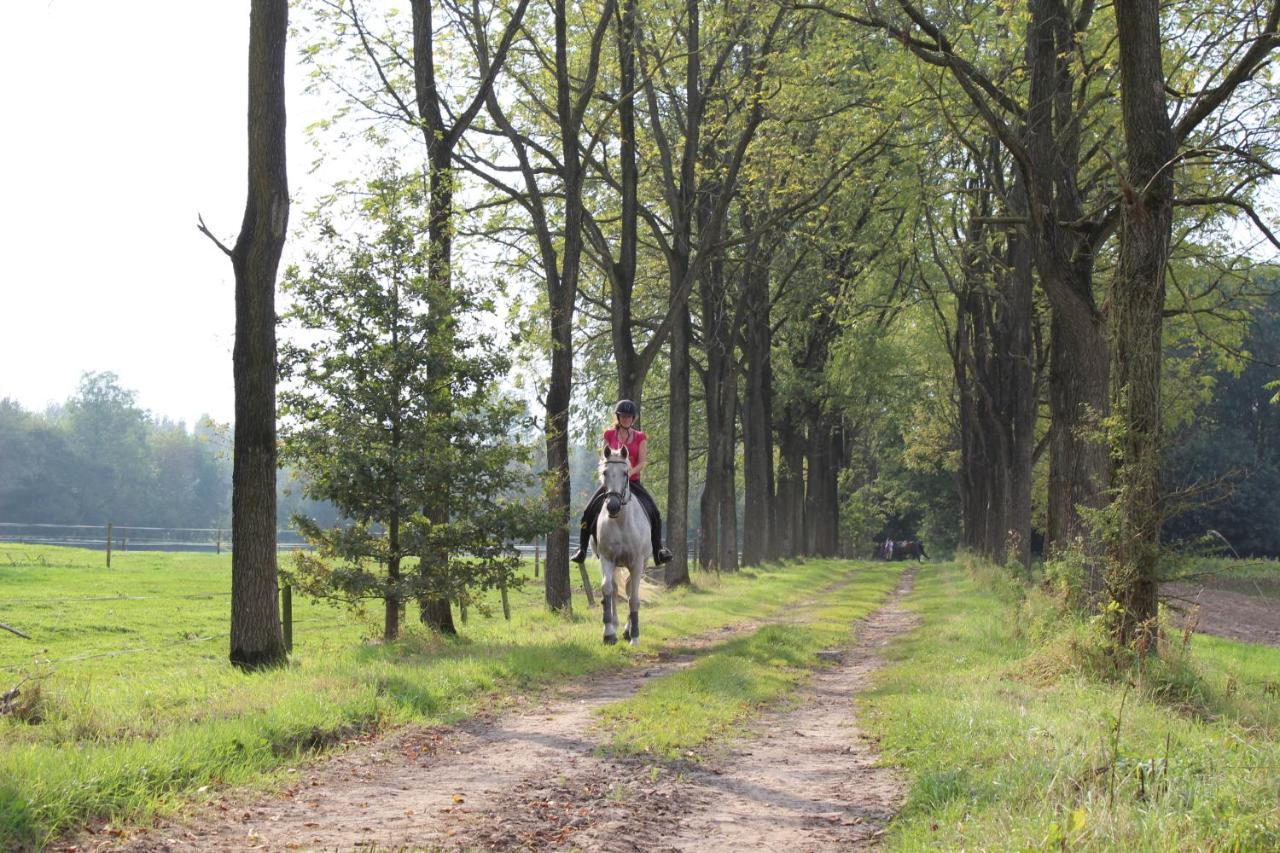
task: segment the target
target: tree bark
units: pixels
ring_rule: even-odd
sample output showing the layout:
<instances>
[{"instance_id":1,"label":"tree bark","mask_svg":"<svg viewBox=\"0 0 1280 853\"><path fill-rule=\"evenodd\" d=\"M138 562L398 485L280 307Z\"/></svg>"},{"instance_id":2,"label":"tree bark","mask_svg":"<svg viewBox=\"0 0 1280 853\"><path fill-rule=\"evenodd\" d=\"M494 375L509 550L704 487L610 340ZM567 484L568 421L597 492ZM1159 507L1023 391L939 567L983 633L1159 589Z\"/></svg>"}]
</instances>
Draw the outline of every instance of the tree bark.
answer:
<instances>
[{"instance_id":1,"label":"tree bark","mask_svg":"<svg viewBox=\"0 0 1280 853\"><path fill-rule=\"evenodd\" d=\"M1158 0L1130 0L1115 5L1121 79L1121 100L1128 172L1122 179L1123 200L1118 267L1111 291L1113 360L1112 401L1121 426L1111 455L1114 496L1112 528L1107 531L1110 561L1107 582L1108 594L1121 606L1113 625L1113 638L1120 643L1131 643L1156 617L1161 516L1160 446L1161 428L1160 395L1165 274L1171 236L1174 186L1172 168L1176 145L1165 102Z\"/></svg>"},{"instance_id":2,"label":"tree bark","mask_svg":"<svg viewBox=\"0 0 1280 853\"><path fill-rule=\"evenodd\" d=\"M838 480L840 452L839 431L819 407L815 407L809 417L808 468L807 488L805 498L806 544L805 553L816 556L836 556L838 548Z\"/></svg>"},{"instance_id":3,"label":"tree bark","mask_svg":"<svg viewBox=\"0 0 1280 853\"><path fill-rule=\"evenodd\" d=\"M794 403L788 403L783 409L778 425L778 439L780 459L777 490L775 529L778 541L777 550L780 557L796 557L804 552L805 513L804 500L804 473L805 443L800 419Z\"/></svg>"},{"instance_id":4,"label":"tree bark","mask_svg":"<svg viewBox=\"0 0 1280 853\"><path fill-rule=\"evenodd\" d=\"M233 355L235 403L232 515L232 575L230 661L240 668L251 669L281 664L286 658L279 614L276 541L276 356L274 295L278 266L287 232L289 208L285 137L286 123L284 73L288 20L287 0L253 0L250 17L248 141L249 145L248 197L240 234L231 253L236 288L236 333Z\"/></svg>"},{"instance_id":5,"label":"tree bark","mask_svg":"<svg viewBox=\"0 0 1280 853\"><path fill-rule=\"evenodd\" d=\"M689 479L690 341L692 333L685 290L683 296L678 292L673 295L673 308L681 315L672 328L670 344L668 501L666 515L666 540L674 558L666 565L665 581L668 588L689 583L689 572L687 555L688 497Z\"/></svg>"},{"instance_id":6,"label":"tree bark","mask_svg":"<svg viewBox=\"0 0 1280 853\"><path fill-rule=\"evenodd\" d=\"M773 523L774 509L774 458L772 412L772 379L771 360L772 334L770 313L769 268L758 247L758 237L748 248L744 268L744 320L743 353L746 374L742 417L744 486L743 565L757 565L779 556L778 544L775 540Z\"/></svg>"},{"instance_id":7,"label":"tree bark","mask_svg":"<svg viewBox=\"0 0 1280 853\"><path fill-rule=\"evenodd\" d=\"M1030 83L1025 135L1026 159L1021 177L1029 198L1029 232L1034 248L1036 269L1051 306L1050 411L1053 427L1050 450L1046 549L1049 555L1079 544L1088 554L1097 555L1096 538L1081 511L1103 506L1108 480L1106 449L1098 437L1099 418L1106 416L1109 361L1105 318L1097 308L1093 294L1094 241L1101 235L1066 225L1083 220L1085 213L1079 185L1081 116L1077 110L1071 64L1077 39L1082 37L1090 16L1072 17L1062 0L1030 0L1027 54ZM1097 591L1100 578L1096 562L1091 565L1087 586Z\"/></svg>"}]
</instances>

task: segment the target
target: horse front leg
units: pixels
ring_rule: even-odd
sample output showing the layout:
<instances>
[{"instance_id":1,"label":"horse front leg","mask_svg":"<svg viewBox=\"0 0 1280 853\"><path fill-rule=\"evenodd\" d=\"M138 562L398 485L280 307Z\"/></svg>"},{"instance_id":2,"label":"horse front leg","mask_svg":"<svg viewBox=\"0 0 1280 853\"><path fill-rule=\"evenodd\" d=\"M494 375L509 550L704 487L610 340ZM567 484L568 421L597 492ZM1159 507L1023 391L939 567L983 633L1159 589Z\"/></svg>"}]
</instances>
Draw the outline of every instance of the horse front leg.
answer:
<instances>
[{"instance_id":1,"label":"horse front leg","mask_svg":"<svg viewBox=\"0 0 1280 853\"><path fill-rule=\"evenodd\" d=\"M639 619L640 597L640 582L643 572L643 562L640 569L631 571L628 580L629 617L626 637L632 646L638 646L640 632Z\"/></svg>"},{"instance_id":2,"label":"horse front leg","mask_svg":"<svg viewBox=\"0 0 1280 853\"><path fill-rule=\"evenodd\" d=\"M612 563L602 558L602 600L604 631L603 642L607 645L613 645L617 643L617 631L615 589L615 568Z\"/></svg>"}]
</instances>

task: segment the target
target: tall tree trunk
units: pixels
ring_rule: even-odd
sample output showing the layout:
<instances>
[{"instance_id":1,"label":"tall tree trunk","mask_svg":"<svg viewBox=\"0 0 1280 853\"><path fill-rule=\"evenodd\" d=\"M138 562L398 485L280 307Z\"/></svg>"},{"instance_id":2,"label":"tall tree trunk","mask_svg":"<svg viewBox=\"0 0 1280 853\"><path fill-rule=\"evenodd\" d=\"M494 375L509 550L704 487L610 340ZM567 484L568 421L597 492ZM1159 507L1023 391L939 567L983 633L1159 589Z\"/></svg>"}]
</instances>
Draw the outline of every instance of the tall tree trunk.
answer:
<instances>
[{"instance_id":1,"label":"tall tree trunk","mask_svg":"<svg viewBox=\"0 0 1280 853\"><path fill-rule=\"evenodd\" d=\"M1053 309L1051 317L1049 396L1052 430L1050 448L1046 549L1052 555L1080 543L1087 553L1097 553L1096 541L1081 509L1096 509L1104 504L1108 477L1106 445L1097 438L1101 417L1105 417L1109 406L1107 397L1109 358L1105 321L1101 314L1082 303ZM1100 588L1100 570L1094 565L1085 585L1094 590Z\"/></svg>"},{"instance_id":2,"label":"tall tree trunk","mask_svg":"<svg viewBox=\"0 0 1280 853\"><path fill-rule=\"evenodd\" d=\"M1112 388L1113 410L1119 417L1122 429L1113 452L1114 527L1108 530L1110 565L1107 581L1108 593L1121 606L1113 627L1115 641L1128 644L1156 614L1160 514L1160 394L1165 273L1170 246L1174 184L1172 170L1176 147L1166 106L1157 0L1130 0L1115 5L1121 77L1121 99L1127 158L1118 267L1111 292L1114 354Z\"/></svg>"},{"instance_id":3,"label":"tall tree trunk","mask_svg":"<svg viewBox=\"0 0 1280 853\"><path fill-rule=\"evenodd\" d=\"M839 429L816 407L809 420L808 474L805 504L806 538L806 553L818 556L835 556L838 549L838 482L839 460L842 454L839 438Z\"/></svg>"},{"instance_id":4,"label":"tall tree trunk","mask_svg":"<svg viewBox=\"0 0 1280 853\"><path fill-rule=\"evenodd\" d=\"M758 238L749 246L744 269L744 330L743 353L746 366L744 401L742 414L744 483L743 564L751 567L780 556L773 529L774 495L771 352L772 344L768 264L756 248L759 242Z\"/></svg>"},{"instance_id":5,"label":"tall tree trunk","mask_svg":"<svg viewBox=\"0 0 1280 853\"><path fill-rule=\"evenodd\" d=\"M702 522L706 535L703 541L712 566L720 571L737 571L738 565L736 505L734 486L736 478L735 429L737 402L737 382L725 353L714 354L709 351L705 390L709 397L707 404L707 439L705 500L703 504Z\"/></svg>"},{"instance_id":6,"label":"tall tree trunk","mask_svg":"<svg viewBox=\"0 0 1280 853\"><path fill-rule=\"evenodd\" d=\"M738 567L736 504L735 488L737 389L736 362L734 358L737 335L736 318L729 292L730 281L725 272L723 259L718 252L704 267L699 279L706 368L704 380L707 437L705 507L702 523L707 533L705 544L711 553L713 566L719 571L736 571ZM713 222L714 201L724 189L715 178L707 178L698 195L698 226L703 246L724 241L726 228ZM719 156L714 145L708 145L702 154L709 173L714 174Z\"/></svg>"},{"instance_id":7,"label":"tall tree trunk","mask_svg":"<svg viewBox=\"0 0 1280 853\"><path fill-rule=\"evenodd\" d=\"M427 307L433 321L433 333L428 344L440 354L439 364L446 361L453 348L454 325L452 305L451 261L453 240L453 155L451 130L444 126L434 65L434 29L431 0L414 0L413 7L415 93L428 159L429 208L428 212ZM450 635L457 633L449 603L443 596L423 594L418 597L420 620L435 630ZM447 572L449 555L438 549L419 555L419 572L426 580ZM446 524L449 519L449 496L445 490L423 508L424 514L435 524ZM451 405L446 382L441 382L439 392L431 402L432 410L444 419L450 417Z\"/></svg>"},{"instance_id":8,"label":"tall tree trunk","mask_svg":"<svg viewBox=\"0 0 1280 853\"><path fill-rule=\"evenodd\" d=\"M400 581L399 528L399 518L397 513L393 513L388 523L388 545L391 555L388 561L388 581L392 586ZM389 592L384 601L384 642L390 643L397 639L399 631L400 609L401 603L399 595L394 592Z\"/></svg>"},{"instance_id":9,"label":"tall tree trunk","mask_svg":"<svg viewBox=\"0 0 1280 853\"><path fill-rule=\"evenodd\" d=\"M550 508L557 523L555 531L548 537L545 579L545 601L553 610L570 610L572 605L571 581L568 563L571 515L569 464L569 409L572 387L572 317L577 293L583 237L583 213L581 155L578 138L581 118L573 99L568 54L568 26L565 0L554 0L556 99L562 150L562 171L565 188L565 218L560 278L550 300L552 319L552 358L547 400L547 440L550 483Z\"/></svg>"},{"instance_id":10,"label":"tall tree trunk","mask_svg":"<svg viewBox=\"0 0 1280 853\"><path fill-rule=\"evenodd\" d=\"M1097 555L1096 540L1080 510L1099 508L1105 501L1108 478L1106 446L1097 439L1100 420L1107 413L1109 360L1105 318L1095 304L1092 286L1095 234L1089 235L1068 225L1086 218L1079 186L1081 117L1076 110L1072 58L1091 16L1086 9L1074 18L1061 0L1029 0L1027 59L1030 76L1026 136L1027 163L1022 177L1029 201L1029 233L1034 246L1035 265L1052 310L1049 397L1052 431L1050 448L1046 550L1051 554L1081 543L1088 554ZM1100 571L1095 561L1085 582L1092 591L1100 588Z\"/></svg>"},{"instance_id":11,"label":"tall tree trunk","mask_svg":"<svg viewBox=\"0 0 1280 853\"><path fill-rule=\"evenodd\" d=\"M428 344L439 352L439 363L447 363L455 345L456 325L452 287L451 264L454 234L453 217L454 172L452 166L453 152L439 135L427 140L429 154L428 283L428 310L434 318L432 339ZM439 632L455 636L457 632L448 598L439 595L420 597L420 621ZM423 512L434 524L445 525L450 520L450 500L447 489L439 492ZM448 572L449 553L442 551L421 555L419 570L424 576ZM452 403L448 390L449 383L441 381L439 393L431 406L439 418L452 417Z\"/></svg>"},{"instance_id":12,"label":"tall tree trunk","mask_svg":"<svg viewBox=\"0 0 1280 853\"><path fill-rule=\"evenodd\" d=\"M277 665L286 659L278 606L276 535L276 359L274 295L278 266L286 236L289 210L285 136L286 125L284 72L288 19L287 0L252 0L250 19L248 137L249 141L248 197L240 233L231 254L236 288L236 333L233 354L235 405L232 514L232 585L229 660L238 667L249 669Z\"/></svg>"},{"instance_id":13,"label":"tall tree trunk","mask_svg":"<svg viewBox=\"0 0 1280 853\"><path fill-rule=\"evenodd\" d=\"M673 559L666 565L665 580L668 587L689 583L687 552L688 498L689 481L690 339L692 335L686 292L684 306L675 305L682 315L672 327L670 353L669 401L669 459L668 500L666 516L666 542L673 553Z\"/></svg>"},{"instance_id":14,"label":"tall tree trunk","mask_svg":"<svg viewBox=\"0 0 1280 853\"><path fill-rule=\"evenodd\" d=\"M619 397L632 400L640 408L648 363L637 352L634 341L631 305L636 273L638 234L638 168L636 155L635 98L636 81L635 62L636 37L635 30L636 0L624 0L618 28L619 84L621 94L618 106L619 118L619 170L621 190L619 257L611 277L611 314L613 346L619 375Z\"/></svg>"},{"instance_id":15,"label":"tall tree trunk","mask_svg":"<svg viewBox=\"0 0 1280 853\"><path fill-rule=\"evenodd\" d=\"M494 82L522 20L529 0L519 0L494 55L490 58L480 19L474 21L481 81L469 105L458 114L451 127L446 122L436 75L433 10L432 0L412 0L414 82L417 114L428 155L429 212L428 217L428 308L436 329L429 344L441 354L440 363L447 363L456 343L455 297L452 287L452 248L455 235L453 201L455 189L454 150L482 105L491 98ZM457 634L447 597L419 596L420 621L443 633ZM448 553L420 554L419 572L426 576L448 572ZM435 524L446 524L450 516L450 500L446 489L423 512ZM453 411L446 381L431 406L438 417L449 418Z\"/></svg>"},{"instance_id":16,"label":"tall tree trunk","mask_svg":"<svg viewBox=\"0 0 1280 853\"><path fill-rule=\"evenodd\" d=\"M668 543L675 557L667 565L665 580L669 587L688 583L687 546L690 380L690 347L692 332L689 308L689 277L692 273L693 225L696 215L696 166L705 98L701 89L700 17L698 0L686 0L687 52L685 71L686 123L678 183L668 191L674 191L672 252L668 262L670 281L669 311L673 319L670 344L669 403L669 444L667 525Z\"/></svg>"},{"instance_id":17,"label":"tall tree trunk","mask_svg":"<svg viewBox=\"0 0 1280 853\"><path fill-rule=\"evenodd\" d=\"M805 444L802 426L794 403L788 403L783 409L778 425L778 438L780 461L778 476L775 529L778 541L778 552L781 557L796 557L805 551L804 477Z\"/></svg>"},{"instance_id":18,"label":"tall tree trunk","mask_svg":"<svg viewBox=\"0 0 1280 853\"><path fill-rule=\"evenodd\" d=\"M1003 290L998 335L1005 378L1003 383L1007 429L1008 474L1007 478L1005 524L1002 533L1009 552L1004 557L1015 560L1026 569L1031 565L1032 484L1036 441L1035 430L1038 406L1033 328L1035 322L1033 264L1030 242L1026 234L1020 231L1011 233L1010 259L1006 286ZM1025 214L1025 190L1015 184L1012 208L1015 213Z\"/></svg>"}]
</instances>

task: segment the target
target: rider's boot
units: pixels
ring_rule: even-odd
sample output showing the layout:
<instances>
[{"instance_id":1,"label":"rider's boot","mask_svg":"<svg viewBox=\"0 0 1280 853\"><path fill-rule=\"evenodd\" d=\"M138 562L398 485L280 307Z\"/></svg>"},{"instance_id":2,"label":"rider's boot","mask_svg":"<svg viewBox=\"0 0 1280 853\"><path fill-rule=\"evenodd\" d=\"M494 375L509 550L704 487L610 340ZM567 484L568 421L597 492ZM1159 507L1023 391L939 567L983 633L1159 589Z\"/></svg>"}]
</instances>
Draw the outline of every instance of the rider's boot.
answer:
<instances>
[{"instance_id":1,"label":"rider's boot","mask_svg":"<svg viewBox=\"0 0 1280 853\"><path fill-rule=\"evenodd\" d=\"M670 562L673 558L672 552L666 546L661 546L655 554L654 556L655 564L660 565Z\"/></svg>"},{"instance_id":2,"label":"rider's boot","mask_svg":"<svg viewBox=\"0 0 1280 853\"><path fill-rule=\"evenodd\" d=\"M585 562L587 556L585 547L580 547L570 558L571 561L581 564Z\"/></svg>"}]
</instances>

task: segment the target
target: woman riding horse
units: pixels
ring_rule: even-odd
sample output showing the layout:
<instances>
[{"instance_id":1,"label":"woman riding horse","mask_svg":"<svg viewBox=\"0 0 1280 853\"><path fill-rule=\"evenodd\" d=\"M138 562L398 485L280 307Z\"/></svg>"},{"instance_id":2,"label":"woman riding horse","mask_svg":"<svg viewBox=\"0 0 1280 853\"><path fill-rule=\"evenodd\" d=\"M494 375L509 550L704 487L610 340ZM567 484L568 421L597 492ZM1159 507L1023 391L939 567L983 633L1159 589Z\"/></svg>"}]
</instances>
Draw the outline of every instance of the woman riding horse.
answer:
<instances>
[{"instance_id":1,"label":"woman riding horse","mask_svg":"<svg viewBox=\"0 0 1280 853\"><path fill-rule=\"evenodd\" d=\"M606 446L616 451L624 446L627 450L627 457L631 463L631 491L646 509L651 525L654 562L660 565L670 561L673 555L661 542L661 516L655 501L640 482L640 476L646 464L646 434L634 426L639 410L634 402L624 399L619 401L615 407L613 426L605 430L603 437ZM582 517L580 529L580 548L570 559L579 563L585 562L590 537L595 533L597 519L606 495L606 489L602 484L591 498Z\"/></svg>"}]
</instances>

